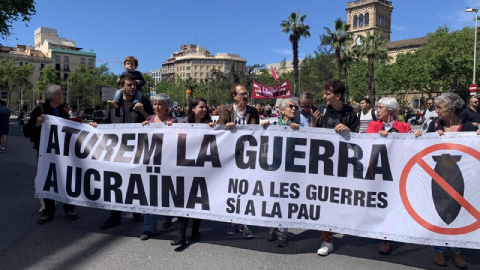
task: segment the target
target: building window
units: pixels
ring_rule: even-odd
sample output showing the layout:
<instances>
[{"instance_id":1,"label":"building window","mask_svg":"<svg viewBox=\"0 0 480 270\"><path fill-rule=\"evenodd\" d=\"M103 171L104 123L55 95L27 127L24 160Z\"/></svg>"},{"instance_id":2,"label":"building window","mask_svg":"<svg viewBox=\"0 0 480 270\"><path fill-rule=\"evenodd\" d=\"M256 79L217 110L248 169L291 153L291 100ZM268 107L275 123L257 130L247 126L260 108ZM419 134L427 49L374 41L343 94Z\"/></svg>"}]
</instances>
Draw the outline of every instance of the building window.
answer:
<instances>
[{"instance_id":1,"label":"building window","mask_svg":"<svg viewBox=\"0 0 480 270\"><path fill-rule=\"evenodd\" d=\"M363 16L364 18L363 14L360 14L359 16L358 27L363 27Z\"/></svg>"},{"instance_id":2,"label":"building window","mask_svg":"<svg viewBox=\"0 0 480 270\"><path fill-rule=\"evenodd\" d=\"M81 58L80 61L80 62L83 66L85 63L85 58Z\"/></svg>"},{"instance_id":3,"label":"building window","mask_svg":"<svg viewBox=\"0 0 480 270\"><path fill-rule=\"evenodd\" d=\"M414 110L415 109L418 109L419 107L420 102L418 98L414 98L412 101Z\"/></svg>"},{"instance_id":4,"label":"building window","mask_svg":"<svg viewBox=\"0 0 480 270\"><path fill-rule=\"evenodd\" d=\"M364 26L369 26L369 13L367 12L364 17Z\"/></svg>"},{"instance_id":5,"label":"building window","mask_svg":"<svg viewBox=\"0 0 480 270\"><path fill-rule=\"evenodd\" d=\"M357 28L358 24L358 19L357 15L354 15L353 20L353 28Z\"/></svg>"},{"instance_id":6,"label":"building window","mask_svg":"<svg viewBox=\"0 0 480 270\"><path fill-rule=\"evenodd\" d=\"M60 55L55 55L55 61L60 61Z\"/></svg>"},{"instance_id":7,"label":"building window","mask_svg":"<svg viewBox=\"0 0 480 270\"><path fill-rule=\"evenodd\" d=\"M19 62L19 66L23 66L23 62Z\"/></svg>"},{"instance_id":8,"label":"building window","mask_svg":"<svg viewBox=\"0 0 480 270\"><path fill-rule=\"evenodd\" d=\"M92 66L93 66L93 59L88 59L88 64Z\"/></svg>"},{"instance_id":9,"label":"building window","mask_svg":"<svg viewBox=\"0 0 480 270\"><path fill-rule=\"evenodd\" d=\"M43 69L45 65L42 63L40 65L40 69L38 70L43 70Z\"/></svg>"},{"instance_id":10,"label":"building window","mask_svg":"<svg viewBox=\"0 0 480 270\"><path fill-rule=\"evenodd\" d=\"M58 63L56 64L55 65L55 70L60 70L60 64Z\"/></svg>"},{"instance_id":11,"label":"building window","mask_svg":"<svg viewBox=\"0 0 480 270\"><path fill-rule=\"evenodd\" d=\"M62 70L66 71L69 71L69 64L64 64L64 69Z\"/></svg>"},{"instance_id":12,"label":"building window","mask_svg":"<svg viewBox=\"0 0 480 270\"><path fill-rule=\"evenodd\" d=\"M68 63L69 61L69 57L68 56L64 56L64 62Z\"/></svg>"}]
</instances>

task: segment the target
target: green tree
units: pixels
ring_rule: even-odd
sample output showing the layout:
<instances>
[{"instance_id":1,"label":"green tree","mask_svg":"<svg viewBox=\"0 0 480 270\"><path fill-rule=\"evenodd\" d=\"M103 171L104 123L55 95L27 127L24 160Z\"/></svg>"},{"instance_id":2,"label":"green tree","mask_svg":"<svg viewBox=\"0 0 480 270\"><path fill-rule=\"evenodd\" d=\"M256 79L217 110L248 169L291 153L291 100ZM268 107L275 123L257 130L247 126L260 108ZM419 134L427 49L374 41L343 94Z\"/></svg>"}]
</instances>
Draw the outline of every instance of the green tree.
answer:
<instances>
[{"instance_id":1,"label":"green tree","mask_svg":"<svg viewBox=\"0 0 480 270\"><path fill-rule=\"evenodd\" d=\"M348 47L351 45L353 39L352 34L349 30L351 26L339 18L334 21L334 31L330 30L328 27L324 27L327 33L326 36L324 33L321 37L321 44L330 46L334 52L337 63L337 78L342 79L342 72L344 64L346 64L347 54Z\"/></svg>"},{"instance_id":2,"label":"green tree","mask_svg":"<svg viewBox=\"0 0 480 270\"><path fill-rule=\"evenodd\" d=\"M0 85L3 85L7 90L7 106L10 107L10 103L12 102L11 97L13 93L18 93L22 94L24 90L31 90L32 86L29 77L33 74L34 66L31 64L25 64L21 66L17 66L14 60L7 58L3 58L0 63Z\"/></svg>"},{"instance_id":3,"label":"green tree","mask_svg":"<svg viewBox=\"0 0 480 270\"><path fill-rule=\"evenodd\" d=\"M292 61L294 72L294 93L296 96L298 87L299 77L299 70L298 47L299 41L302 36L306 38L310 37L310 29L309 25L306 25L305 22L306 15L300 15L300 13L292 12L287 20L283 20L281 24L281 33L290 33L289 40L292 44L293 58L293 63Z\"/></svg>"},{"instance_id":4,"label":"green tree","mask_svg":"<svg viewBox=\"0 0 480 270\"><path fill-rule=\"evenodd\" d=\"M59 84L59 80L54 69L50 66L45 66L42 70L40 79L36 82L36 88L37 94L43 93L47 86L53 84Z\"/></svg>"},{"instance_id":5,"label":"green tree","mask_svg":"<svg viewBox=\"0 0 480 270\"><path fill-rule=\"evenodd\" d=\"M36 14L35 5L34 0L0 0L0 37L4 39L10 35L10 29L14 21L20 20L24 22L30 21L30 17Z\"/></svg>"},{"instance_id":6,"label":"green tree","mask_svg":"<svg viewBox=\"0 0 480 270\"><path fill-rule=\"evenodd\" d=\"M388 61L388 55L386 45L388 41L382 38L380 32L375 30L376 31L367 31L365 36L360 36L360 40L361 44L354 46L353 50L358 54L360 59L367 59L368 77L367 86L369 99L374 103L376 99L375 84L375 64L382 64Z\"/></svg>"}]
</instances>

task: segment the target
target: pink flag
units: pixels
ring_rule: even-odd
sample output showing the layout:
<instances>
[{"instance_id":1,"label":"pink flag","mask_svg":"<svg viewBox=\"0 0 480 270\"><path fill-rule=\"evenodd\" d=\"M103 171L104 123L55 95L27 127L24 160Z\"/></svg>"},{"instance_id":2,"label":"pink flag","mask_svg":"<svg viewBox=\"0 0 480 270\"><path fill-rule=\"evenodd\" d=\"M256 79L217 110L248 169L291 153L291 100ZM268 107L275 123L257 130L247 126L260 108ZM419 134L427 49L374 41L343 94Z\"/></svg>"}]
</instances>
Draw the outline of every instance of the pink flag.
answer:
<instances>
[{"instance_id":1,"label":"pink flag","mask_svg":"<svg viewBox=\"0 0 480 270\"><path fill-rule=\"evenodd\" d=\"M252 87L252 98L255 99L266 99L285 98L290 97L292 96L290 84L288 79L281 84L277 86L272 87L266 86L254 81Z\"/></svg>"},{"instance_id":2,"label":"pink flag","mask_svg":"<svg viewBox=\"0 0 480 270\"><path fill-rule=\"evenodd\" d=\"M274 70L273 66L271 66L271 71L273 79L274 77L275 82L278 82L279 81L279 77L276 73L275 68Z\"/></svg>"}]
</instances>

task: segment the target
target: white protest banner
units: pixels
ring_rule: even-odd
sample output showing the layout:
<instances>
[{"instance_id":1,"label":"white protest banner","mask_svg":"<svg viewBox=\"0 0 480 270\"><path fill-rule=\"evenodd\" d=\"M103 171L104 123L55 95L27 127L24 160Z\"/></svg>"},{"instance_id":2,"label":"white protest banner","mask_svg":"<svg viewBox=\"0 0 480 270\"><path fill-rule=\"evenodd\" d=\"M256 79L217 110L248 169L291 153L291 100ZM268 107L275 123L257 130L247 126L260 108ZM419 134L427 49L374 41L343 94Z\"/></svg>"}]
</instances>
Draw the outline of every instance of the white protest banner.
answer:
<instances>
[{"instance_id":1,"label":"white protest banner","mask_svg":"<svg viewBox=\"0 0 480 270\"><path fill-rule=\"evenodd\" d=\"M376 134L337 134L328 129L309 128L293 131L287 126L270 126L266 130L257 125L226 129L223 125L212 128L205 124L174 124L168 127L162 124L143 126L139 124L119 124L101 125L97 128L47 115L43 126L35 196L83 206L137 212L190 217L263 226L324 230L366 237L422 244L480 248L480 203L478 173L480 154L477 150L480 144L480 136L467 132L450 134L440 137L435 133L414 138L413 134L391 134L385 139Z\"/></svg>"}]
</instances>

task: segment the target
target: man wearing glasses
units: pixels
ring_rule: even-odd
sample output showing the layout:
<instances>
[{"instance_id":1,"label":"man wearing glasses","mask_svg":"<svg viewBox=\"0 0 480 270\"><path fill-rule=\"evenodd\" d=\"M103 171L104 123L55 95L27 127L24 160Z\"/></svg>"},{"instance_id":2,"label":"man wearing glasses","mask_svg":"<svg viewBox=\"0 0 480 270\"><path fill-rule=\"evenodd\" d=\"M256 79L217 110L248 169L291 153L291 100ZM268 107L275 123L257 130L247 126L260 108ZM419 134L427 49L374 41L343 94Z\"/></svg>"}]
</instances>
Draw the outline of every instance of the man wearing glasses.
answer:
<instances>
[{"instance_id":1,"label":"man wearing glasses","mask_svg":"<svg viewBox=\"0 0 480 270\"><path fill-rule=\"evenodd\" d=\"M434 107L434 100L433 98L429 98L426 103L427 109L423 111L422 116L422 118L419 122L419 124L423 124L422 125L423 132L426 132L431 121L432 121L438 118L438 115Z\"/></svg>"},{"instance_id":2,"label":"man wearing glasses","mask_svg":"<svg viewBox=\"0 0 480 270\"><path fill-rule=\"evenodd\" d=\"M471 97L469 100L469 104L467 108L465 110L464 109L460 115L460 119L464 122L471 122L478 130L478 126L480 122L480 113L478 112L479 102L478 98L476 97Z\"/></svg>"},{"instance_id":3,"label":"man wearing glasses","mask_svg":"<svg viewBox=\"0 0 480 270\"><path fill-rule=\"evenodd\" d=\"M254 107L247 105L248 97L248 92L246 88L243 84L238 83L231 86L231 96L233 100L232 104L222 107L219 112L219 117L217 124L221 125L225 125L230 128L233 128L239 125L255 124L259 124L259 116L257 111ZM252 238L253 234L251 230L246 225L242 225L230 223L227 228L226 234L231 235L235 235L237 231L241 232L244 238Z\"/></svg>"},{"instance_id":4,"label":"man wearing glasses","mask_svg":"<svg viewBox=\"0 0 480 270\"><path fill-rule=\"evenodd\" d=\"M259 116L257 110L253 107L247 105L248 99L248 92L246 88L243 84L237 83L232 86L231 91L231 96L233 100L233 104L222 107L219 113L219 118L216 124L225 125L231 128L235 127L236 125L255 124L259 124Z\"/></svg>"}]
</instances>

